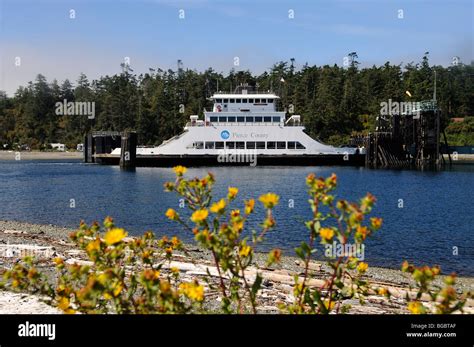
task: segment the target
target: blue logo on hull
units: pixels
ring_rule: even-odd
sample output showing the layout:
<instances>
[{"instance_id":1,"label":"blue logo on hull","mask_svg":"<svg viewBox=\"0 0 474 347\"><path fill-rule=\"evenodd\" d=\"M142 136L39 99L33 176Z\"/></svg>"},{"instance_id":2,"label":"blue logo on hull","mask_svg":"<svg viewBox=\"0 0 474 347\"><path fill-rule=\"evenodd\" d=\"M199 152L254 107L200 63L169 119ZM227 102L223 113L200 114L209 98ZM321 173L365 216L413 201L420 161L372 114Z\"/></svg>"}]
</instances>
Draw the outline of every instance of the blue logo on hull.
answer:
<instances>
[{"instance_id":1,"label":"blue logo on hull","mask_svg":"<svg viewBox=\"0 0 474 347\"><path fill-rule=\"evenodd\" d=\"M220 135L221 135L221 138L225 140L229 139L230 135L230 134L227 130L223 130Z\"/></svg>"}]
</instances>

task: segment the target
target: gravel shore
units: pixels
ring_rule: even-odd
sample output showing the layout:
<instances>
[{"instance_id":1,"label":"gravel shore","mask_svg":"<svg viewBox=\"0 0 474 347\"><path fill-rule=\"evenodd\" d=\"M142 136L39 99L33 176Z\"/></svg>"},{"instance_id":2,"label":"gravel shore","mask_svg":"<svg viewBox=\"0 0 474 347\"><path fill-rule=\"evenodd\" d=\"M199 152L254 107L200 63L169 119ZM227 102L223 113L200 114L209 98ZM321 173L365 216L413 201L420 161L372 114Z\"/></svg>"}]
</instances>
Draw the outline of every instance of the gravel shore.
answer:
<instances>
[{"instance_id":1,"label":"gravel shore","mask_svg":"<svg viewBox=\"0 0 474 347\"><path fill-rule=\"evenodd\" d=\"M78 258L78 252L70 242L68 234L75 230L51 225L44 225L13 221L0 221L0 245L13 244L45 246L56 255L72 258ZM267 303L262 306L265 312L278 312L272 300L276 299L285 301L290 300L292 275L302 273L302 265L299 259L289 256L283 256L279 265L267 271L266 275L268 279L264 281L263 300ZM407 274L398 270L374 267L369 267L366 276L369 281L377 286L387 286L395 290L406 290L412 282ZM203 266L212 266L211 257L207 251L200 249L195 245L186 245L187 254L178 254L174 265L184 269L182 276L186 277L201 271ZM366 305L358 307L357 302L351 303L355 308L354 313L406 313L405 304L402 298L389 304L383 304L380 297L374 297L368 300ZM329 269L326 264L315 261L312 265L312 278L321 281L328 277ZM474 290L474 277L459 277L455 288L459 291ZM255 261L258 266L264 269L267 254L256 254ZM0 291L0 312L8 311L2 303L12 298L3 298L7 293ZM0 257L0 267L8 266L12 259ZM28 304L20 308L13 305L10 309L11 313L22 312ZM443 276L441 276L434 284L441 284ZM35 309L31 312L37 312L37 305L32 305ZM21 300L13 300L21 306Z\"/></svg>"},{"instance_id":2,"label":"gravel shore","mask_svg":"<svg viewBox=\"0 0 474 347\"><path fill-rule=\"evenodd\" d=\"M68 160L75 159L79 160L83 158L83 152L52 152L20 151L22 152L14 151L0 151L0 160Z\"/></svg>"}]
</instances>

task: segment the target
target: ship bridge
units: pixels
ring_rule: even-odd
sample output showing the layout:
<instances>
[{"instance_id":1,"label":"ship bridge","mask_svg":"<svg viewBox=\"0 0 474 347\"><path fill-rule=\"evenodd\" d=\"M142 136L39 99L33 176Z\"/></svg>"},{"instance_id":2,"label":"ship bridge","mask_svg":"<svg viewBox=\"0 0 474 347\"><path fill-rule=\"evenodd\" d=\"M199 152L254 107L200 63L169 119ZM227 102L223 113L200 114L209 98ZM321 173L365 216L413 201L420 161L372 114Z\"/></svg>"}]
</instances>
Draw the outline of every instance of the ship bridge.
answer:
<instances>
[{"instance_id":1,"label":"ship bridge","mask_svg":"<svg viewBox=\"0 0 474 347\"><path fill-rule=\"evenodd\" d=\"M285 112L276 112L276 103L279 97L273 93L269 92L265 93L252 91L250 88L239 86L234 93L228 93L218 92L208 99L213 102L212 112L204 111L204 124L221 124L230 125L234 124L243 125L282 125L285 120Z\"/></svg>"}]
</instances>

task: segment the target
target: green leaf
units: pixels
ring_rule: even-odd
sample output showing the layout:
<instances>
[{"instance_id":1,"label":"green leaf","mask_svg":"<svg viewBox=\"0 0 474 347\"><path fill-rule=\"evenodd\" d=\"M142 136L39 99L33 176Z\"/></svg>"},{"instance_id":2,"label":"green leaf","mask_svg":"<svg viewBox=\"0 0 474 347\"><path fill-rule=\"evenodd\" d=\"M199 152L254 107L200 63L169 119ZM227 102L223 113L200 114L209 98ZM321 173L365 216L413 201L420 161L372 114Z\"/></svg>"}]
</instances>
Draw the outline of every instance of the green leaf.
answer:
<instances>
[{"instance_id":1,"label":"green leaf","mask_svg":"<svg viewBox=\"0 0 474 347\"><path fill-rule=\"evenodd\" d=\"M260 276L261 275L257 273L254 283L253 283L251 291L252 295L252 300L254 300L258 291L261 287L261 284L263 280L264 279Z\"/></svg>"},{"instance_id":2,"label":"green leaf","mask_svg":"<svg viewBox=\"0 0 474 347\"><path fill-rule=\"evenodd\" d=\"M295 252L299 258L301 258L303 260L307 259L305 258L305 254L302 248L297 247L296 249L295 247Z\"/></svg>"}]
</instances>

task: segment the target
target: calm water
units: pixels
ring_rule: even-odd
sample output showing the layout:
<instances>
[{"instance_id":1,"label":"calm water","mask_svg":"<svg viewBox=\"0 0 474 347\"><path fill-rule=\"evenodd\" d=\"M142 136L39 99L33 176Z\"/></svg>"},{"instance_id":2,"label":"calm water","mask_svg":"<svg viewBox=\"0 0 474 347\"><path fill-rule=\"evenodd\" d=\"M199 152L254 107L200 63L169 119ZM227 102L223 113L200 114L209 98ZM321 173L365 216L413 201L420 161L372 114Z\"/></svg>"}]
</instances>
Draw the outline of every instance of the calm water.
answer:
<instances>
[{"instance_id":1,"label":"calm water","mask_svg":"<svg viewBox=\"0 0 474 347\"><path fill-rule=\"evenodd\" d=\"M223 195L230 184L240 188L239 199L255 197L270 190L281 195L281 202L275 211L278 228L269 235L263 248L279 247L290 253L303 240L307 240L307 232L302 221L310 218L304 179L310 171L325 177L335 171L339 178L338 196L352 200L357 199L369 191L379 199L373 214L384 218L384 228L367 243L365 254L366 260L373 265L398 268L404 259L420 264L441 264L443 272L455 271L465 275L474 275L474 166L460 166L451 171L433 172L370 170L359 168L331 167L308 167L298 168L257 166L256 168L228 168L222 167L188 170L188 176L202 175L208 170L213 172L217 179L216 191L219 197ZM83 219L87 221L101 220L108 215L114 216L117 225L127 228L130 233L136 235L150 229L157 235L177 235L188 242L193 237L163 216L168 207L178 208L178 196L163 191L163 182L175 179L171 169L155 168L137 168L135 172L124 172L116 167L89 165L78 162L0 161L0 219L45 223L74 227ZM288 199L294 199L295 209L288 208ZM459 247L459 255L453 256L453 246ZM70 208L70 199L75 199L75 208ZM398 208L399 199L403 199L404 208Z\"/></svg>"}]
</instances>

